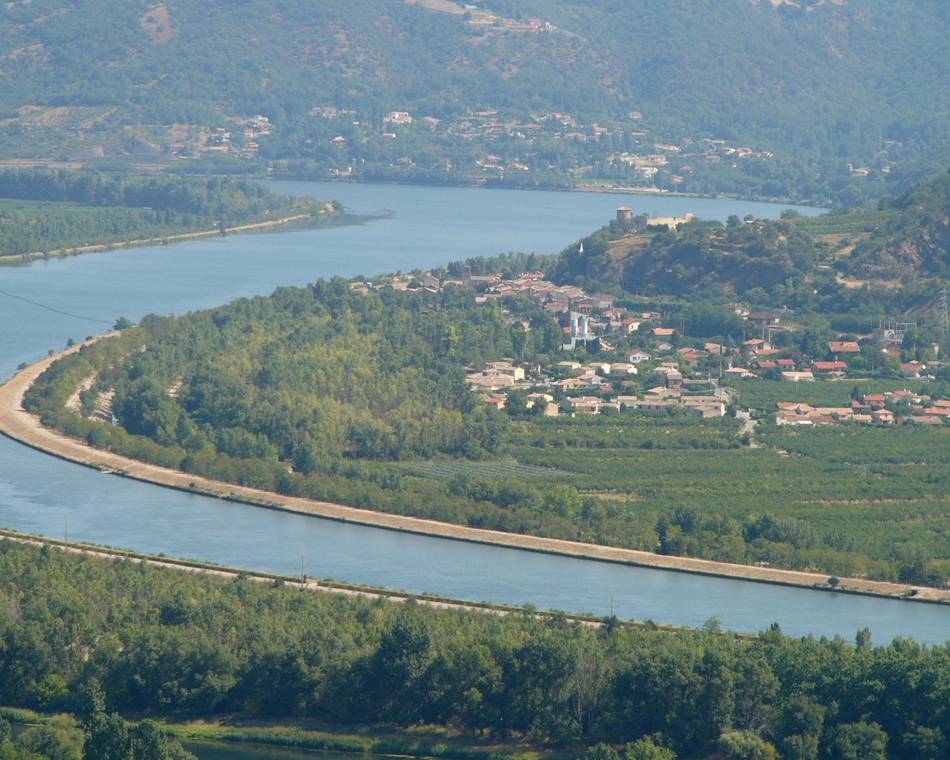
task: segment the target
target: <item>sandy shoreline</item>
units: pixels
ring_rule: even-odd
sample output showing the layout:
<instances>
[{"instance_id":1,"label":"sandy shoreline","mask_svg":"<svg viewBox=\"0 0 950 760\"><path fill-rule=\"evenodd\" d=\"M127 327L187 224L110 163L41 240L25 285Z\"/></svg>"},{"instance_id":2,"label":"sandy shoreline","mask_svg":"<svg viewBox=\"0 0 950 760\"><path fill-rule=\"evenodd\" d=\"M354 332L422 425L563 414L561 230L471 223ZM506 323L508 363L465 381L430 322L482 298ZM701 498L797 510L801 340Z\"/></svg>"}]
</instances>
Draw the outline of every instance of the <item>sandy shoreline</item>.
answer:
<instances>
[{"instance_id":1,"label":"sandy shoreline","mask_svg":"<svg viewBox=\"0 0 950 760\"><path fill-rule=\"evenodd\" d=\"M80 349L81 344L59 354L45 358L21 371L0 387L0 433L25 445L63 459L117 475L192 493L197 493L264 507L392 530L503 547L666 570L836 592L854 593L923 602L950 603L950 589L914 588L907 584L841 577L835 590L829 587L827 574L769 568L655 554L650 552L475 528L422 518L396 515L326 502L287 496L223 482L141 462L93 447L43 426L38 417L23 410L22 401L31 384L56 360Z\"/></svg>"}]
</instances>

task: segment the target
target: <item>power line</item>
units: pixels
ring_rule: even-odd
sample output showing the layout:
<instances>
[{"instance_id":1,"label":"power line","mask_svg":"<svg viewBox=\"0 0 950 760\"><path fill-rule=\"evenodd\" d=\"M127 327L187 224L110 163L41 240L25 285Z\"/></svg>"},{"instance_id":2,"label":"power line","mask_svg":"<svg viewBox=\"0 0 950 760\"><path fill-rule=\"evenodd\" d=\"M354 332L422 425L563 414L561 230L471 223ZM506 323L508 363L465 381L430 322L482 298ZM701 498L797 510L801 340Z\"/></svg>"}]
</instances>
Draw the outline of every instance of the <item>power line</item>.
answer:
<instances>
[{"instance_id":1,"label":"power line","mask_svg":"<svg viewBox=\"0 0 950 760\"><path fill-rule=\"evenodd\" d=\"M76 319L102 324L113 324L108 320L104 320L76 314L62 310L56 308L0 289L0 295L32 305L54 313Z\"/></svg>"}]
</instances>

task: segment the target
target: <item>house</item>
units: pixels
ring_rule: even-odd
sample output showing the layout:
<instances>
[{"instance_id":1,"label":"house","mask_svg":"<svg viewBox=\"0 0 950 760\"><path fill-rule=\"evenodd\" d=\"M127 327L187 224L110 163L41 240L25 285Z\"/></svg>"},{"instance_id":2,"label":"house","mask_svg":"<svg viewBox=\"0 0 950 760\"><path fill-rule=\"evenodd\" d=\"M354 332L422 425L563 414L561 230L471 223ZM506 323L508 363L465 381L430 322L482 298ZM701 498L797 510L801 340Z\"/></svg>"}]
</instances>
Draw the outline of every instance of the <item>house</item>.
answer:
<instances>
[{"instance_id":1,"label":"house","mask_svg":"<svg viewBox=\"0 0 950 760\"><path fill-rule=\"evenodd\" d=\"M842 361L817 361L812 364L812 372L825 375L842 375L848 368L847 363Z\"/></svg>"},{"instance_id":2,"label":"house","mask_svg":"<svg viewBox=\"0 0 950 760\"><path fill-rule=\"evenodd\" d=\"M904 377L913 378L921 378L926 371L926 365L918 361L913 361L909 362L903 363L900 366L900 372Z\"/></svg>"},{"instance_id":3,"label":"house","mask_svg":"<svg viewBox=\"0 0 950 760\"><path fill-rule=\"evenodd\" d=\"M829 350L834 354L855 354L860 353L861 349L859 343L855 341L829 341Z\"/></svg>"},{"instance_id":4,"label":"house","mask_svg":"<svg viewBox=\"0 0 950 760\"><path fill-rule=\"evenodd\" d=\"M487 374L491 373L505 375L512 377L516 381L520 381L525 379L525 372L523 368L514 365L510 362L506 361L498 361L494 362L487 362L483 369L483 373Z\"/></svg>"},{"instance_id":5,"label":"house","mask_svg":"<svg viewBox=\"0 0 950 760\"><path fill-rule=\"evenodd\" d=\"M652 331L653 336L657 338L672 338L675 334L675 329L671 328L655 327Z\"/></svg>"},{"instance_id":6,"label":"house","mask_svg":"<svg viewBox=\"0 0 950 760\"><path fill-rule=\"evenodd\" d=\"M895 422L895 418L893 413L886 409L881 409L872 412L871 416L874 424L883 425L893 425Z\"/></svg>"},{"instance_id":7,"label":"house","mask_svg":"<svg viewBox=\"0 0 950 760\"><path fill-rule=\"evenodd\" d=\"M605 293L596 293L591 298L593 308L599 311L604 311L612 308L615 300L615 296Z\"/></svg>"},{"instance_id":8,"label":"house","mask_svg":"<svg viewBox=\"0 0 950 760\"><path fill-rule=\"evenodd\" d=\"M636 364L647 361L651 361L651 355L645 352L641 351L637 351L628 355L627 359L631 363Z\"/></svg>"},{"instance_id":9,"label":"house","mask_svg":"<svg viewBox=\"0 0 950 760\"><path fill-rule=\"evenodd\" d=\"M775 419L775 424L779 426L793 425L796 426L810 426L814 424L812 420L809 416L796 413L792 411L784 412L776 412Z\"/></svg>"},{"instance_id":10,"label":"house","mask_svg":"<svg viewBox=\"0 0 950 760\"><path fill-rule=\"evenodd\" d=\"M504 388L510 388L515 385L515 380L512 376L504 374L491 372L480 372L468 375L466 379L469 384L475 389L491 391L498 390Z\"/></svg>"},{"instance_id":11,"label":"house","mask_svg":"<svg viewBox=\"0 0 950 760\"><path fill-rule=\"evenodd\" d=\"M644 400L640 400L633 403L626 407L639 412L651 414L657 414L664 413L671 409L675 409L679 406L675 400L655 398L651 399L645 398Z\"/></svg>"},{"instance_id":12,"label":"house","mask_svg":"<svg viewBox=\"0 0 950 760\"><path fill-rule=\"evenodd\" d=\"M603 403L601 398L590 396L579 396L566 399L565 403L570 410L575 413L593 415L599 414Z\"/></svg>"},{"instance_id":13,"label":"house","mask_svg":"<svg viewBox=\"0 0 950 760\"><path fill-rule=\"evenodd\" d=\"M621 321L621 328L620 326L621 333L628 336L638 331L642 322L641 320L633 318L626 318Z\"/></svg>"},{"instance_id":14,"label":"house","mask_svg":"<svg viewBox=\"0 0 950 760\"><path fill-rule=\"evenodd\" d=\"M559 412L559 407L554 401L554 396L544 393L532 393L527 396L526 405L528 409L541 408L541 414L544 416L557 416Z\"/></svg>"},{"instance_id":15,"label":"house","mask_svg":"<svg viewBox=\"0 0 950 760\"><path fill-rule=\"evenodd\" d=\"M683 383L683 376L678 369L671 369L665 373L665 383L668 388L680 388Z\"/></svg>"},{"instance_id":16,"label":"house","mask_svg":"<svg viewBox=\"0 0 950 760\"><path fill-rule=\"evenodd\" d=\"M595 362L587 365L586 368L587 373L591 373L604 376L610 375L611 369L611 363Z\"/></svg>"},{"instance_id":17,"label":"house","mask_svg":"<svg viewBox=\"0 0 950 760\"><path fill-rule=\"evenodd\" d=\"M567 361L559 361L555 366L556 370L562 374L567 374L576 376L583 372L583 366L578 362L565 360Z\"/></svg>"},{"instance_id":18,"label":"house","mask_svg":"<svg viewBox=\"0 0 950 760\"><path fill-rule=\"evenodd\" d=\"M925 415L911 415L903 418L903 424L910 424L924 426L943 425L943 422L940 416L924 414Z\"/></svg>"},{"instance_id":19,"label":"house","mask_svg":"<svg viewBox=\"0 0 950 760\"><path fill-rule=\"evenodd\" d=\"M812 381L816 380L811 370L807 370L803 371L782 371L782 379L786 381L795 382Z\"/></svg>"},{"instance_id":20,"label":"house","mask_svg":"<svg viewBox=\"0 0 950 760\"><path fill-rule=\"evenodd\" d=\"M644 395L645 400L667 399L678 398L682 395L681 391L663 386L659 386L647 390Z\"/></svg>"},{"instance_id":21,"label":"house","mask_svg":"<svg viewBox=\"0 0 950 760\"><path fill-rule=\"evenodd\" d=\"M707 356L705 352L700 350L687 348L688 349L681 349L679 353L682 360L689 364L695 364L699 362Z\"/></svg>"},{"instance_id":22,"label":"house","mask_svg":"<svg viewBox=\"0 0 950 760\"><path fill-rule=\"evenodd\" d=\"M496 395L491 394L489 395L480 396L480 400L500 411L504 409L507 402L507 398L504 394Z\"/></svg>"},{"instance_id":23,"label":"house","mask_svg":"<svg viewBox=\"0 0 950 760\"><path fill-rule=\"evenodd\" d=\"M772 311L752 311L747 316L747 320L764 325L779 325L781 316L780 313Z\"/></svg>"},{"instance_id":24,"label":"house","mask_svg":"<svg viewBox=\"0 0 950 760\"><path fill-rule=\"evenodd\" d=\"M726 410L726 406L721 399L713 396L683 396L680 400L681 406L693 413L705 418L724 417Z\"/></svg>"},{"instance_id":25,"label":"house","mask_svg":"<svg viewBox=\"0 0 950 760\"><path fill-rule=\"evenodd\" d=\"M638 370L635 364L619 362L610 365L609 376L613 378L622 378L630 375L634 375L638 374Z\"/></svg>"},{"instance_id":26,"label":"house","mask_svg":"<svg viewBox=\"0 0 950 760\"><path fill-rule=\"evenodd\" d=\"M732 378L745 379L756 379L759 377L744 367L733 367L726 370L724 374Z\"/></svg>"},{"instance_id":27,"label":"house","mask_svg":"<svg viewBox=\"0 0 950 760\"><path fill-rule=\"evenodd\" d=\"M763 339L750 339L743 342L743 344L746 350L752 355L757 355L765 351L771 350L771 345Z\"/></svg>"},{"instance_id":28,"label":"house","mask_svg":"<svg viewBox=\"0 0 950 760\"><path fill-rule=\"evenodd\" d=\"M422 287L428 290L437 291L440 289L440 282L438 278L427 272L421 279Z\"/></svg>"}]
</instances>

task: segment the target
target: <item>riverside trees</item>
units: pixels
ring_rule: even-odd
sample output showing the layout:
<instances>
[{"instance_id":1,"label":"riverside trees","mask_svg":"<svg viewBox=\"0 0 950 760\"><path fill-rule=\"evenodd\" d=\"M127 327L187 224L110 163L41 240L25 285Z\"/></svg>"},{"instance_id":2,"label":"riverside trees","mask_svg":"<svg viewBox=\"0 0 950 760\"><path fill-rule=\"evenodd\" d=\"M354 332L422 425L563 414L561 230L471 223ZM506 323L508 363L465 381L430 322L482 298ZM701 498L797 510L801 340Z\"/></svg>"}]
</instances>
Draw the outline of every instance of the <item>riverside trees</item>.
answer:
<instances>
[{"instance_id":1,"label":"riverside trees","mask_svg":"<svg viewBox=\"0 0 950 760\"><path fill-rule=\"evenodd\" d=\"M928 648L903 639L876 648L861 634L856 647L842 640L787 639L774 627L751 639L709 630L672 632L612 625L597 629L559 619L453 611L272 587L241 579L230 581L130 563L97 560L4 541L0 546L0 703L84 715L91 745L156 747L156 732L150 728L125 729L107 711L125 711L142 716L206 717L223 713L272 718L315 718L335 724L436 725L495 739L525 739L575 750L605 742L590 758L613 760L618 746L627 760L668 760L719 752L725 757L830 758L888 758L935 760L945 757L950 726L950 648ZM177 758L174 754L137 754L134 758Z\"/></svg>"}]
</instances>

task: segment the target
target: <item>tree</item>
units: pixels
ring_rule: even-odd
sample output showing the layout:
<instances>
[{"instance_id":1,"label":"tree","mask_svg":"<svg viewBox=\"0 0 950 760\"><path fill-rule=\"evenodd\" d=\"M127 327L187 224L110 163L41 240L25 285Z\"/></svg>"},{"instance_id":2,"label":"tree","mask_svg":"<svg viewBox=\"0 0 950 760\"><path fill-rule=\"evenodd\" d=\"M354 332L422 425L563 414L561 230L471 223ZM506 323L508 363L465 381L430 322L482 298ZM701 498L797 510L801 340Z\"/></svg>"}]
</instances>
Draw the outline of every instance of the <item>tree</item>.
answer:
<instances>
[{"instance_id":1,"label":"tree","mask_svg":"<svg viewBox=\"0 0 950 760\"><path fill-rule=\"evenodd\" d=\"M820 742L823 730L826 710L812 698L804 695L793 695L783 707L779 723L779 732L782 736L781 747L785 760L817 760Z\"/></svg>"},{"instance_id":2,"label":"tree","mask_svg":"<svg viewBox=\"0 0 950 760\"><path fill-rule=\"evenodd\" d=\"M584 756L584 760L621 760L616 750L608 744L600 743L589 748Z\"/></svg>"},{"instance_id":3,"label":"tree","mask_svg":"<svg viewBox=\"0 0 950 760\"><path fill-rule=\"evenodd\" d=\"M130 740L129 733L122 718L117 714L107 715L100 713L94 717L88 729L84 749L84 760L132 760Z\"/></svg>"},{"instance_id":4,"label":"tree","mask_svg":"<svg viewBox=\"0 0 950 760\"><path fill-rule=\"evenodd\" d=\"M130 743L133 760L195 760L194 756L182 749L178 742L169 740L156 724L146 719L130 730Z\"/></svg>"},{"instance_id":5,"label":"tree","mask_svg":"<svg viewBox=\"0 0 950 760\"><path fill-rule=\"evenodd\" d=\"M778 760L778 755L775 747L751 731L723 733L719 743L719 750L725 760Z\"/></svg>"},{"instance_id":6,"label":"tree","mask_svg":"<svg viewBox=\"0 0 950 760\"><path fill-rule=\"evenodd\" d=\"M873 723L858 722L838 725L833 732L828 750L829 760L887 760L887 753L888 737L879 724Z\"/></svg>"},{"instance_id":7,"label":"tree","mask_svg":"<svg viewBox=\"0 0 950 760\"><path fill-rule=\"evenodd\" d=\"M625 760L676 760L676 754L674 751L656 743L652 737L642 737L636 741L627 745L623 758Z\"/></svg>"},{"instance_id":8,"label":"tree","mask_svg":"<svg viewBox=\"0 0 950 760\"><path fill-rule=\"evenodd\" d=\"M45 725L33 726L22 733L17 740L18 747L46 760L79 760L82 756L83 736L81 731L66 721L58 719Z\"/></svg>"}]
</instances>

